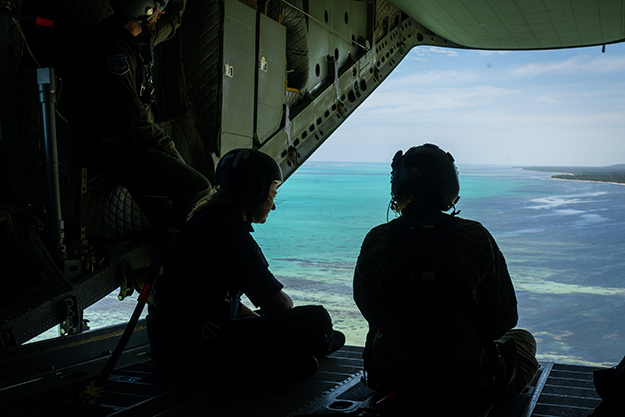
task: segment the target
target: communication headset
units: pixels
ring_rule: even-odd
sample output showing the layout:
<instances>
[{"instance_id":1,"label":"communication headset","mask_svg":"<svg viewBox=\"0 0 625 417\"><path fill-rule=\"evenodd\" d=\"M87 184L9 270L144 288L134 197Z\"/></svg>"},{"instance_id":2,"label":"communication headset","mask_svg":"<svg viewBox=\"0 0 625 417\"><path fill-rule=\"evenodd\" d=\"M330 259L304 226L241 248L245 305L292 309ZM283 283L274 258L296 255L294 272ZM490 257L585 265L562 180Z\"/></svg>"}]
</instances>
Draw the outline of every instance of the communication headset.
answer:
<instances>
[{"instance_id":1,"label":"communication headset","mask_svg":"<svg viewBox=\"0 0 625 417\"><path fill-rule=\"evenodd\" d=\"M216 169L215 178L216 185L230 187L238 191L252 207L254 207L265 202L268 196L271 185L273 181L283 182L283 177L281 168L273 158L266 154L257 150L251 149L236 149L228 152L222 157Z\"/></svg>"},{"instance_id":2,"label":"communication headset","mask_svg":"<svg viewBox=\"0 0 625 417\"><path fill-rule=\"evenodd\" d=\"M440 149L437 145L427 143L420 146L410 148L405 154L400 149L394 156L391 165L392 169L391 176L391 195L394 206L402 199L412 194L418 203L446 211L452 208L459 199L459 186L458 171L451 154Z\"/></svg>"}]
</instances>

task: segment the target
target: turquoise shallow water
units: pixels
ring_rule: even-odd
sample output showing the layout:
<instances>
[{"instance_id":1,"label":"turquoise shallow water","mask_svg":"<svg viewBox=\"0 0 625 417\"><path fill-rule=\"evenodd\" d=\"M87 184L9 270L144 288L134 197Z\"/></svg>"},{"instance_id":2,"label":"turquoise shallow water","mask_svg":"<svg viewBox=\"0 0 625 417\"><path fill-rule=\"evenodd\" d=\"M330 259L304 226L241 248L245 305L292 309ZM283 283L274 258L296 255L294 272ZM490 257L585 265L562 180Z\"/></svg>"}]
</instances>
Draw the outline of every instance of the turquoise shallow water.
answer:
<instances>
[{"instance_id":1,"label":"turquoise shallow water","mask_svg":"<svg viewBox=\"0 0 625 417\"><path fill-rule=\"evenodd\" d=\"M616 362L625 354L625 334L621 318L625 312L625 284L623 277L625 262L625 215L622 208L625 202L625 186L609 184L551 180L548 173L525 171L518 168L488 166L460 166L461 198L457 206L461 211L460 216L480 221L491 231L505 256L517 291L520 316L519 326L529 329L537 337L541 359L576 363L609 364ZM345 164L308 162L279 189L277 210L271 214L266 224L256 226L255 238L259 241L274 273L286 285L286 290L298 304L323 303L334 317L337 328L347 332L349 344L363 344L366 326L352 301L351 283L354 265L364 236L372 227L386 221L389 198L389 166L385 164Z\"/></svg>"},{"instance_id":2,"label":"turquoise shallow water","mask_svg":"<svg viewBox=\"0 0 625 417\"><path fill-rule=\"evenodd\" d=\"M622 318L625 314L625 185L551 180L548 173L525 171L518 168L491 166L460 166L461 198L457 206L461 211L460 216L480 221L491 231L505 256L517 293L520 317L519 326L529 329L537 338L540 359L571 363L612 365L625 354L625 331ZM352 300L352 275L362 240L371 228L386 221L390 189L388 164L322 163L308 162L281 186L277 198L277 210L271 213L266 224L256 226L254 235L264 251L271 269L297 304L323 304L329 309L337 328L345 332L350 344L363 345L367 327ZM94 328L127 321L134 307L132 299L121 302L113 294L84 312Z\"/></svg>"}]
</instances>

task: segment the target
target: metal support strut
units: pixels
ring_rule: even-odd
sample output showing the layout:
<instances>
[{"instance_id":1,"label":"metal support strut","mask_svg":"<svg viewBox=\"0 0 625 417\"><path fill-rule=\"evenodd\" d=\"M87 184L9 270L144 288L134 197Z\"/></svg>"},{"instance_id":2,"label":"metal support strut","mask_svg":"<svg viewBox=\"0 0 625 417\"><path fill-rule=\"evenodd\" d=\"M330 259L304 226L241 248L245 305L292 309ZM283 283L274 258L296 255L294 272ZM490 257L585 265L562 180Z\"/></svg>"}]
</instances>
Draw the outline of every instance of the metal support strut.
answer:
<instances>
[{"instance_id":1,"label":"metal support strut","mask_svg":"<svg viewBox=\"0 0 625 417\"><path fill-rule=\"evenodd\" d=\"M56 126L56 93L55 72L53 68L39 68L37 72L38 91L41 108L43 135L43 145L45 161L46 187L46 208L48 228L48 236L50 243L51 254L58 267L63 271L64 253L64 223L62 219L59 177Z\"/></svg>"}]
</instances>

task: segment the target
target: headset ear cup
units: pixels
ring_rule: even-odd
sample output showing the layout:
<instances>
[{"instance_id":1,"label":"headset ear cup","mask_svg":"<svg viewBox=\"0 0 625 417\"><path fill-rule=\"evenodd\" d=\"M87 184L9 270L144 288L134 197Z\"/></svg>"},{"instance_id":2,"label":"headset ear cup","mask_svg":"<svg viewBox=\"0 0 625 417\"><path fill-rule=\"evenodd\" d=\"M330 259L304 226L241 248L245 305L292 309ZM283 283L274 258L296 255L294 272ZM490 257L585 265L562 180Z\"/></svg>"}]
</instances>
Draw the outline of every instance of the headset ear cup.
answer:
<instances>
[{"instance_id":1,"label":"headset ear cup","mask_svg":"<svg viewBox=\"0 0 625 417\"><path fill-rule=\"evenodd\" d=\"M402 150L398 150L400 151L397 151L393 158L391 165L392 169L395 170L401 160L401 159L403 155L403 151Z\"/></svg>"},{"instance_id":2,"label":"headset ear cup","mask_svg":"<svg viewBox=\"0 0 625 417\"><path fill-rule=\"evenodd\" d=\"M277 181L281 182L283 178L281 169L277 162L270 156L259 151L251 149L236 149L228 152L221 159L217 167L215 177L216 185L226 185L238 190L252 208L264 203L267 199L272 182Z\"/></svg>"},{"instance_id":3,"label":"headset ear cup","mask_svg":"<svg viewBox=\"0 0 625 417\"><path fill-rule=\"evenodd\" d=\"M397 195L398 187L398 178L400 177L400 173L399 173L403 152L402 150L398 150L394 156L391 165L392 170L391 173L391 192L393 199Z\"/></svg>"},{"instance_id":4,"label":"headset ear cup","mask_svg":"<svg viewBox=\"0 0 625 417\"><path fill-rule=\"evenodd\" d=\"M254 206L257 206L265 202L267 198L268 190L266 195L265 190L267 189L265 185L265 181L256 179L258 180L252 180L251 184L252 190L255 190L255 195L253 199Z\"/></svg>"}]
</instances>

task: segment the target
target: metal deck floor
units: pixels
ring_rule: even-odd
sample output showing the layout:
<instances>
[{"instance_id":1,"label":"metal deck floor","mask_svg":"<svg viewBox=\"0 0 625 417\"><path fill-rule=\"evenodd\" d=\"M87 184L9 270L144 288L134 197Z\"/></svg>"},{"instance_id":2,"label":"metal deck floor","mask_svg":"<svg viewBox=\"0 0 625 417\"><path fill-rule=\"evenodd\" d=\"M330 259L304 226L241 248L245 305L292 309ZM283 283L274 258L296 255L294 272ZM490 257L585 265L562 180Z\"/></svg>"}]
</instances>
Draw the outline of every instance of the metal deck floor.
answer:
<instances>
[{"instance_id":1,"label":"metal deck floor","mask_svg":"<svg viewBox=\"0 0 625 417\"><path fill-rule=\"evenodd\" d=\"M183 383L176 386L165 386L154 373L154 366L148 358L148 347L142 346L127 352L102 392L101 406L97 407L77 406L78 394L101 370L106 358L99 359L53 371L15 386L0 389L0 415L8 417L39 416L157 416L191 417L196 416L242 417L283 417L309 414L348 413L355 415L360 408L372 405L374 393L360 383L362 347L348 346L321 360L319 371L308 380L278 389L265 389L262 380L242 376L241 386L213 388ZM491 417L553 417L557 416L586 417L600 402L592 381L594 368L544 362L529 392L513 399L496 403L487 415ZM408 415L421 416L419 404L415 404Z\"/></svg>"}]
</instances>

